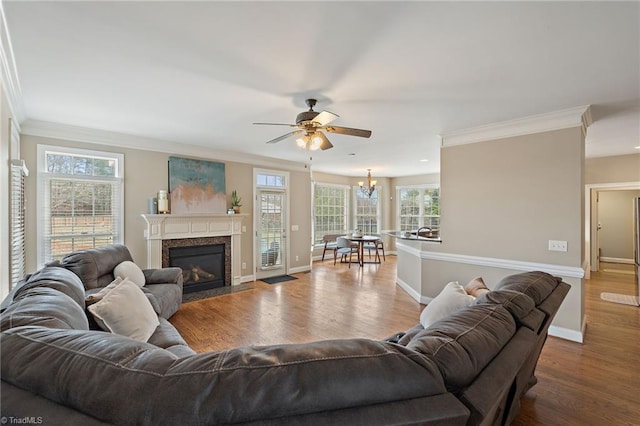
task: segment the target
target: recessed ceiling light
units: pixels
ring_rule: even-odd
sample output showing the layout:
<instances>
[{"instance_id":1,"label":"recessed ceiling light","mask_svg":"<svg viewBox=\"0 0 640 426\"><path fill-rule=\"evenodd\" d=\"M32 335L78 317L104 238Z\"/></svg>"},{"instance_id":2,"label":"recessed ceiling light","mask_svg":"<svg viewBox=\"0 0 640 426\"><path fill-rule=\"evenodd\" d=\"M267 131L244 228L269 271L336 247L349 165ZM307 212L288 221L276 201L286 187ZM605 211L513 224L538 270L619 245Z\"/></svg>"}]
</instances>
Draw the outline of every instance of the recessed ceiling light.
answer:
<instances>
[{"instance_id":1,"label":"recessed ceiling light","mask_svg":"<svg viewBox=\"0 0 640 426\"><path fill-rule=\"evenodd\" d=\"M426 159L421 159L418 161L423 162L427 162L430 160Z\"/></svg>"}]
</instances>

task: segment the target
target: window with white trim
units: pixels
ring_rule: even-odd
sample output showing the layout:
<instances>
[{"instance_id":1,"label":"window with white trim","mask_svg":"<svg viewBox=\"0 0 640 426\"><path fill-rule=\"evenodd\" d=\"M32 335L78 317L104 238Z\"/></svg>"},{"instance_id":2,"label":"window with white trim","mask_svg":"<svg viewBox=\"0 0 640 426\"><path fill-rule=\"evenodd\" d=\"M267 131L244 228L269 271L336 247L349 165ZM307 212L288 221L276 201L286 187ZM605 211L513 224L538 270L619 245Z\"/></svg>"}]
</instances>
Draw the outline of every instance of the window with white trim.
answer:
<instances>
[{"instance_id":1,"label":"window with white trim","mask_svg":"<svg viewBox=\"0 0 640 426\"><path fill-rule=\"evenodd\" d=\"M416 230L421 227L427 227L439 233L440 227L440 201L439 188L436 184L417 187L397 187L397 228L402 231L407 231Z\"/></svg>"},{"instance_id":2,"label":"window with white trim","mask_svg":"<svg viewBox=\"0 0 640 426\"><path fill-rule=\"evenodd\" d=\"M360 230L365 234L379 234L380 213L379 198L381 188L376 186L376 189L370 197L362 192L358 187L354 187L354 196L355 200L354 204L355 214L354 212L355 228Z\"/></svg>"},{"instance_id":3,"label":"window with white trim","mask_svg":"<svg viewBox=\"0 0 640 426\"><path fill-rule=\"evenodd\" d=\"M349 187L342 185L333 185L316 183L314 186L313 210L314 214L314 244L318 245L323 244L323 236L327 234L335 234L345 232L348 228L347 216L348 208L348 197Z\"/></svg>"},{"instance_id":4,"label":"window with white trim","mask_svg":"<svg viewBox=\"0 0 640 426\"><path fill-rule=\"evenodd\" d=\"M122 243L124 239L123 232L124 158L122 154L50 146L38 145L38 238L39 242L38 263L43 264L50 261L60 259L65 255L75 250L93 248L114 243Z\"/></svg>"}]
</instances>

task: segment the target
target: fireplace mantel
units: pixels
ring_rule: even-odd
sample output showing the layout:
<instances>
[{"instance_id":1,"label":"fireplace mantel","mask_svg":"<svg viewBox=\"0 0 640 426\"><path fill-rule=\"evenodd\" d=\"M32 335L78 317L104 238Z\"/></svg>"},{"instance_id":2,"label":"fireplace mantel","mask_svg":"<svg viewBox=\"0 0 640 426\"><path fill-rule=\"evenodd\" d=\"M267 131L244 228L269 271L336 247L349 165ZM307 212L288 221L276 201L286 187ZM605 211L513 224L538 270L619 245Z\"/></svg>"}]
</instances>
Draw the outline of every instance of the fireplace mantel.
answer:
<instances>
[{"instance_id":1,"label":"fireplace mantel","mask_svg":"<svg viewBox=\"0 0 640 426\"><path fill-rule=\"evenodd\" d=\"M144 235L147 240L147 268L162 268L162 240L225 236L231 236L231 285L241 284L241 245L242 219L248 214L236 214L232 215L224 214L141 214L147 225Z\"/></svg>"}]
</instances>

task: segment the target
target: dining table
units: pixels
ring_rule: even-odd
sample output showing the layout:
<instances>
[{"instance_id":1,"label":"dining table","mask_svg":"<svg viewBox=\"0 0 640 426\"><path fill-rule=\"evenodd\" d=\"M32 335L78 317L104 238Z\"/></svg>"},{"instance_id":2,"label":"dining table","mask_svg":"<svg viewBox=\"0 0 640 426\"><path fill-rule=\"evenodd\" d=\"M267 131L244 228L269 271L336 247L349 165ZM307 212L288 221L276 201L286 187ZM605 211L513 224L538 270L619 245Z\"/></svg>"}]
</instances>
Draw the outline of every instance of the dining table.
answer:
<instances>
[{"instance_id":1,"label":"dining table","mask_svg":"<svg viewBox=\"0 0 640 426\"><path fill-rule=\"evenodd\" d=\"M374 261L364 262L364 247L365 243L376 243L380 238L379 236L371 235L354 236L352 235L346 235L343 237L351 242L356 242L358 245L358 262L360 267L364 267L364 263L373 263L377 264L381 263L379 256L376 256Z\"/></svg>"}]
</instances>

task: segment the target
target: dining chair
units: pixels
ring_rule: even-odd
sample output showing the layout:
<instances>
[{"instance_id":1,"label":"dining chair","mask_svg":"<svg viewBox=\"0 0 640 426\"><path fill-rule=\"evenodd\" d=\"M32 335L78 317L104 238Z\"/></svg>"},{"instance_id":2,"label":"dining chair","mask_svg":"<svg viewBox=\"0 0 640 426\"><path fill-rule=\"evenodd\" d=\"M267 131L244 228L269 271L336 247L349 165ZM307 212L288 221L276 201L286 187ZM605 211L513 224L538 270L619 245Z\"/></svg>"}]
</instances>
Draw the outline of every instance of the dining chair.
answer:
<instances>
[{"instance_id":1,"label":"dining chair","mask_svg":"<svg viewBox=\"0 0 640 426\"><path fill-rule=\"evenodd\" d=\"M379 263L380 257L379 251L382 251L382 255L384 260L386 261L386 258L384 250L384 245L382 237L380 234L371 234L380 238L373 242L366 243L364 248L368 250L369 259L371 256L371 251L375 249L375 258Z\"/></svg>"},{"instance_id":2,"label":"dining chair","mask_svg":"<svg viewBox=\"0 0 640 426\"><path fill-rule=\"evenodd\" d=\"M349 269L352 261L352 254L356 253L358 261L359 259L359 252L357 247L353 247L350 241L343 237L338 237L336 240L336 244L337 248L334 253L334 264L335 266L338 255L340 255L341 261L342 262L345 260L347 255L349 256Z\"/></svg>"}]
</instances>

